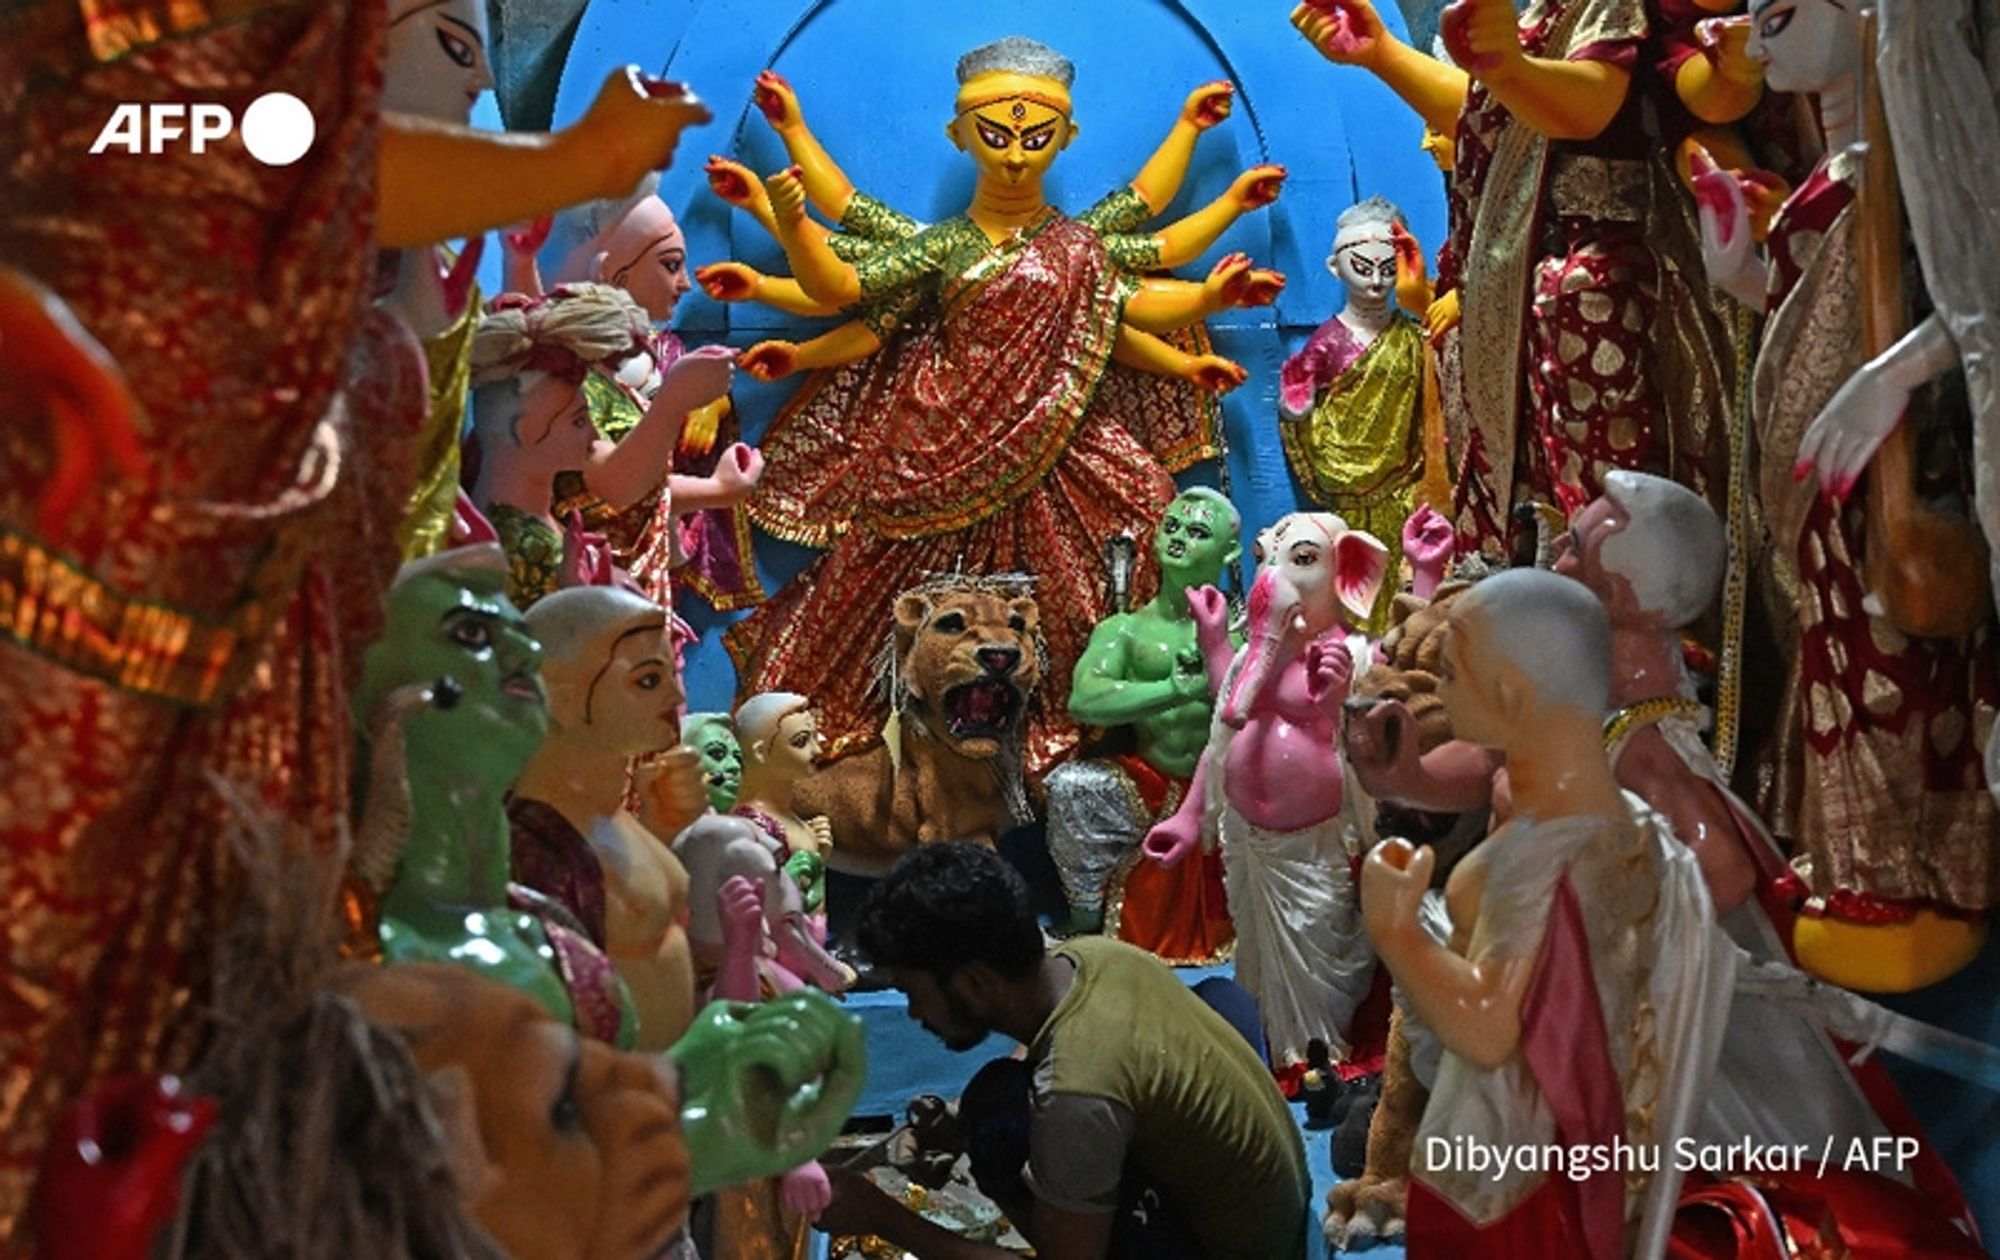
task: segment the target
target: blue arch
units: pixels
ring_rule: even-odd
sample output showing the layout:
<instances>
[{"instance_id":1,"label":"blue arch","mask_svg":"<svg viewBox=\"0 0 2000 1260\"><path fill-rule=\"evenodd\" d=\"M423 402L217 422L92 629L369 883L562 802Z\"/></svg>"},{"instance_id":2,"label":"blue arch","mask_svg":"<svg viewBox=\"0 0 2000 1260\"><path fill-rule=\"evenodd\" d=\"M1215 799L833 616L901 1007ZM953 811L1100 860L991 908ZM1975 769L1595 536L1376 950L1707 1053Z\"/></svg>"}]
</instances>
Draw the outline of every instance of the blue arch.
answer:
<instances>
[{"instance_id":1,"label":"blue arch","mask_svg":"<svg viewBox=\"0 0 2000 1260\"><path fill-rule=\"evenodd\" d=\"M1283 10L1225 0L1025 0L999 13L918 0L594 0L579 29L555 105L558 126L581 114L609 69L631 61L694 86L715 111L715 122L689 133L661 188L685 227L696 263L734 258L782 272L782 255L757 227L710 196L699 167L709 152L726 153L760 171L777 168L783 152L749 101L753 76L771 66L790 77L817 134L860 187L919 217L937 218L961 209L971 193L970 165L945 140L954 61L964 50L1005 34L1026 34L1054 45L1076 61L1075 107L1081 133L1050 176L1052 199L1074 211L1125 181L1166 132L1189 89L1210 79L1229 78L1239 89L1233 117L1204 138L1170 217L1212 199L1247 165L1275 160L1291 172L1276 206L1247 216L1182 275L1198 278L1221 254L1239 249L1287 274L1288 286L1274 309L1232 312L1210 324L1218 349L1250 368L1251 381L1224 400L1231 490L1249 528L1259 528L1298 502L1273 429L1277 377L1284 355L1339 306L1342 294L1323 264L1336 215L1358 197L1380 192L1401 204L1427 246L1441 239L1444 213L1440 178L1416 146L1422 128L1413 114L1369 76L1325 64L1287 25ZM676 327L691 341L747 345L765 337L810 335L816 326L755 306L725 307L695 293L683 301ZM723 618L697 618L705 639L689 660L688 684L697 708L725 704L734 675L713 634ZM743 382L735 397L753 439L796 384ZM801 568L812 554L759 536L758 564L773 586ZM1186 480L1215 483L1210 465L1192 470Z\"/></svg>"}]
</instances>

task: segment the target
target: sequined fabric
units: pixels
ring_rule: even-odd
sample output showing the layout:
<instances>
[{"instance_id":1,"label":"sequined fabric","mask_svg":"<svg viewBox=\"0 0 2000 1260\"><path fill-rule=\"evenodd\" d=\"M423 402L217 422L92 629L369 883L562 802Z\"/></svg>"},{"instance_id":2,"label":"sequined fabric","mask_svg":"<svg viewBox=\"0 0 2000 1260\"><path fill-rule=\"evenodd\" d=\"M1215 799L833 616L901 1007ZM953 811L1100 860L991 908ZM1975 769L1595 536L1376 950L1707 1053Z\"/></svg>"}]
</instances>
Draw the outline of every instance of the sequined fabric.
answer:
<instances>
[{"instance_id":1,"label":"sequined fabric","mask_svg":"<svg viewBox=\"0 0 2000 1260\"><path fill-rule=\"evenodd\" d=\"M1563 252L1545 257L1536 265L1528 346L1535 440L1541 444L1547 496L1568 516L1601 495L1603 474L1622 468L1665 474L1668 420L1647 364L1649 335L1656 326L1659 305L1654 260L1637 232L1628 227L1565 219L1571 239Z\"/></svg>"},{"instance_id":2,"label":"sequined fabric","mask_svg":"<svg viewBox=\"0 0 2000 1260\"><path fill-rule=\"evenodd\" d=\"M1047 778L1047 845L1070 905L1078 910L1100 911L1104 903L1105 886L1120 860L1140 841L1155 819L1139 800L1130 780L1112 760L1078 759L1056 768Z\"/></svg>"},{"instance_id":3,"label":"sequined fabric","mask_svg":"<svg viewBox=\"0 0 2000 1260\"><path fill-rule=\"evenodd\" d=\"M486 514L506 555L509 569L506 592L509 601L518 609L525 610L545 596L560 588L562 582L563 536L545 520L509 504L493 503Z\"/></svg>"},{"instance_id":4,"label":"sequined fabric","mask_svg":"<svg viewBox=\"0 0 2000 1260\"><path fill-rule=\"evenodd\" d=\"M1178 808L1188 784L1165 775L1134 754L1109 759L1074 760L1048 775L1048 846L1072 906L1085 910L1102 909L1104 934L1145 949L1173 965L1206 966L1228 959L1234 939L1218 852L1200 852L1172 868L1145 859L1140 844L1149 829Z\"/></svg>"},{"instance_id":5,"label":"sequined fabric","mask_svg":"<svg viewBox=\"0 0 2000 1260\"><path fill-rule=\"evenodd\" d=\"M398 536L400 551L407 561L439 553L451 545L451 524L461 482L461 443L470 379L470 350L481 307L480 293L474 288L458 320L423 345L429 372L429 413L419 438L419 481L411 495Z\"/></svg>"},{"instance_id":6,"label":"sequined fabric","mask_svg":"<svg viewBox=\"0 0 2000 1260\"><path fill-rule=\"evenodd\" d=\"M182 26L99 64L78 5L39 0L0 15L0 186L0 256L51 286L130 374L143 404L143 469L111 480L75 513L61 547L79 566L133 598L157 600L209 620L241 619L264 627L241 651L234 682L211 709L181 710L69 672L21 648L0 645L0 764L8 787L0 827L0 893L8 910L0 951L0 1248L10 1247L50 1119L76 1090L114 1072L184 1069L198 1041L215 925L232 903L233 872L221 846L232 811L215 778L311 844L331 844L344 831L349 784L348 691L397 560L393 530L414 478L408 455L423 409L421 351L399 326L368 311L383 8L379 1L233 7L232 20ZM237 140L130 160L87 152L117 102L216 100L240 108L273 89L298 95L317 118L317 143L298 164L271 168L248 158ZM28 534L50 460L43 421L0 392L0 525Z\"/></svg>"},{"instance_id":7,"label":"sequined fabric","mask_svg":"<svg viewBox=\"0 0 2000 1260\"><path fill-rule=\"evenodd\" d=\"M786 689L813 696L832 753L850 752L875 741L884 713L871 697L872 659L893 598L932 571L1031 572L1053 663L1041 683L1044 695L1067 695L1071 669L1106 607L1100 548L1115 533L1147 533L1173 492L1170 472L1212 452L1213 404L1179 382L1125 379L1109 357L1129 283L1090 224L1051 212L1039 224L996 246L961 218L884 247L857 267L872 298L914 288L923 299L869 358L810 378L765 434L766 473L750 507L757 524L781 538L832 549L729 634L743 694ZM1055 705L1041 704L1031 716L1027 761L1033 772L1048 768L1075 741L1074 727ZM1149 598L1156 576L1144 556L1132 598ZM1130 209L1109 198L1096 211L1114 216Z\"/></svg>"},{"instance_id":8,"label":"sequined fabric","mask_svg":"<svg viewBox=\"0 0 2000 1260\"><path fill-rule=\"evenodd\" d=\"M1421 333L1413 320L1398 314L1364 349L1355 345L1352 333L1337 318L1324 325L1282 369L1284 397L1278 429L1287 461L1307 500L1342 516L1349 526L1385 540L1397 540L1411 511L1422 459L1420 414L1424 347ZM1376 635L1386 630L1389 608L1399 583L1386 582L1365 628Z\"/></svg>"},{"instance_id":9,"label":"sequined fabric","mask_svg":"<svg viewBox=\"0 0 2000 1260\"><path fill-rule=\"evenodd\" d=\"M554 807L542 801L515 796L508 801L512 876L514 881L559 903L577 919L595 946L607 949L605 876L599 858L576 828Z\"/></svg>"},{"instance_id":10,"label":"sequined fabric","mask_svg":"<svg viewBox=\"0 0 2000 1260\"><path fill-rule=\"evenodd\" d=\"M1774 829L1809 855L1814 893L1843 889L1893 900L1930 901L1959 910L1982 910L2000 903L2000 826L1985 786L1979 745L2000 697L1988 624L1966 640L1910 640L1864 607L1865 489L1841 506L1789 475L1806 426L1862 361L1855 200L1861 163L1844 154L1814 171L1782 207L1770 230L1771 309L1754 381L1760 509L1770 536L1764 579L1791 637L1777 645L1786 665L1784 727L1765 756L1780 763L1766 779L1791 790L1758 802Z\"/></svg>"},{"instance_id":11,"label":"sequined fabric","mask_svg":"<svg viewBox=\"0 0 2000 1260\"><path fill-rule=\"evenodd\" d=\"M629 1050L629 1038L622 1040L619 1035L631 1000L609 956L562 904L522 885L509 884L508 906L532 914L548 941L554 967L572 1006L574 1027L585 1036Z\"/></svg>"},{"instance_id":12,"label":"sequined fabric","mask_svg":"<svg viewBox=\"0 0 2000 1260\"><path fill-rule=\"evenodd\" d=\"M743 506L707 509L680 517L662 510L663 496L659 490L619 513L587 490L579 473L567 472L557 478L553 505L558 520L566 520L572 512L582 513L586 528L607 534L619 565L632 575L648 597L671 608L677 584L692 591L719 611L731 611L760 603L765 595L752 560L749 517ZM643 419L643 408L635 394L601 371L593 371L585 380L585 396L595 427L608 440L621 441ZM732 410L721 422L711 449L699 455L676 449L671 473L699 477L712 475L723 451L739 438L739 424ZM659 371L665 372L686 350L672 332L654 335L651 348Z\"/></svg>"},{"instance_id":13,"label":"sequined fabric","mask_svg":"<svg viewBox=\"0 0 2000 1260\"><path fill-rule=\"evenodd\" d=\"M1456 135L1456 168L1449 192L1451 265L1461 293L1462 326L1445 348L1445 405L1458 462L1453 508L1462 546L1498 554L1506 545L1513 502L1531 497L1572 511L1596 496L1604 473L1617 467L1675 473L1705 492L1721 461L1730 356L1711 287L1687 282L1687 269L1697 257L1682 193L1639 127L1640 106L1666 89L1637 58L1653 20L1639 0L1535 0L1521 16L1522 45L1534 56L1612 63L1634 72L1626 106L1594 141L1554 142L1516 121L1484 85L1472 84Z\"/></svg>"}]
</instances>

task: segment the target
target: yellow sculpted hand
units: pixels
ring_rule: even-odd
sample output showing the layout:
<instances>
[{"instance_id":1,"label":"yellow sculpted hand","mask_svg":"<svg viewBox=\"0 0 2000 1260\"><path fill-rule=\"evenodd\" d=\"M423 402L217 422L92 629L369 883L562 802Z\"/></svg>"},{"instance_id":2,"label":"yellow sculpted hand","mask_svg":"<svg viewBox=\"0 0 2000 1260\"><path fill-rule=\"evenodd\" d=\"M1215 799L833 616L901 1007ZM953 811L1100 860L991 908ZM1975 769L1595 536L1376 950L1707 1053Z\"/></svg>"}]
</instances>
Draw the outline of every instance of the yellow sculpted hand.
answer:
<instances>
[{"instance_id":1,"label":"yellow sculpted hand","mask_svg":"<svg viewBox=\"0 0 2000 1260\"><path fill-rule=\"evenodd\" d=\"M727 204L742 209L753 209L763 202L763 192L761 184L746 166L717 155L709 158L704 167L711 191Z\"/></svg>"},{"instance_id":2,"label":"yellow sculpted hand","mask_svg":"<svg viewBox=\"0 0 2000 1260\"><path fill-rule=\"evenodd\" d=\"M805 125L796 92L783 76L771 70L765 70L756 77L753 93L754 102L774 130L780 133Z\"/></svg>"},{"instance_id":3,"label":"yellow sculpted hand","mask_svg":"<svg viewBox=\"0 0 2000 1260\"><path fill-rule=\"evenodd\" d=\"M1246 211L1263 207L1277 200L1289 171L1283 166L1275 164L1262 164L1242 172L1231 185L1230 193L1240 210Z\"/></svg>"},{"instance_id":4,"label":"yellow sculpted hand","mask_svg":"<svg viewBox=\"0 0 2000 1260\"><path fill-rule=\"evenodd\" d=\"M585 115L563 135L578 151L598 153L612 174L611 183L616 190L629 191L645 173L667 167L673 156L679 137L686 128L711 121L711 113L686 85L655 79L639 73L635 66L612 72Z\"/></svg>"},{"instance_id":5,"label":"yellow sculpted hand","mask_svg":"<svg viewBox=\"0 0 2000 1260\"><path fill-rule=\"evenodd\" d=\"M1454 61L1474 76L1488 78L1504 74L1526 60L1520 43L1518 14L1509 0L1454 0L1440 15L1440 33Z\"/></svg>"},{"instance_id":6,"label":"yellow sculpted hand","mask_svg":"<svg viewBox=\"0 0 2000 1260\"><path fill-rule=\"evenodd\" d=\"M806 220L806 195L801 167L793 166L767 177L764 184L776 221L782 225L796 225Z\"/></svg>"},{"instance_id":7,"label":"yellow sculpted hand","mask_svg":"<svg viewBox=\"0 0 2000 1260\"><path fill-rule=\"evenodd\" d=\"M1247 370L1238 363L1218 355L1206 354L1197 356L1190 356L1183 370L1183 379L1205 392L1226 393L1243 384L1247 377Z\"/></svg>"},{"instance_id":8,"label":"yellow sculpted hand","mask_svg":"<svg viewBox=\"0 0 2000 1260\"><path fill-rule=\"evenodd\" d=\"M770 340L759 343L744 351L738 360L737 366L758 380L771 381L790 375L798 370L798 346L792 342L781 340Z\"/></svg>"},{"instance_id":9,"label":"yellow sculpted hand","mask_svg":"<svg viewBox=\"0 0 2000 1260\"><path fill-rule=\"evenodd\" d=\"M746 264L730 261L704 265L696 270L695 279L707 295L714 300L726 302L740 302L754 300L763 274Z\"/></svg>"},{"instance_id":10,"label":"yellow sculpted hand","mask_svg":"<svg viewBox=\"0 0 2000 1260\"><path fill-rule=\"evenodd\" d=\"M1460 323L1460 299L1458 290L1452 288L1431 302L1424 314L1424 323L1427 336L1435 342Z\"/></svg>"},{"instance_id":11,"label":"yellow sculpted hand","mask_svg":"<svg viewBox=\"0 0 2000 1260\"><path fill-rule=\"evenodd\" d=\"M1186 100L1180 117L1182 122L1204 131L1224 121L1232 112L1234 88L1229 81L1214 81L1196 88Z\"/></svg>"},{"instance_id":12,"label":"yellow sculpted hand","mask_svg":"<svg viewBox=\"0 0 2000 1260\"><path fill-rule=\"evenodd\" d=\"M1761 87L1763 82L1763 65L1747 53L1751 24L1748 14L1731 17L1705 19L1696 25L1697 40L1705 56L1719 76L1741 86L1751 88Z\"/></svg>"},{"instance_id":13,"label":"yellow sculpted hand","mask_svg":"<svg viewBox=\"0 0 2000 1260\"><path fill-rule=\"evenodd\" d=\"M1246 253L1232 253L1219 260L1203 283L1215 308L1264 306L1273 302L1286 283L1284 277L1275 271L1255 268Z\"/></svg>"}]
</instances>

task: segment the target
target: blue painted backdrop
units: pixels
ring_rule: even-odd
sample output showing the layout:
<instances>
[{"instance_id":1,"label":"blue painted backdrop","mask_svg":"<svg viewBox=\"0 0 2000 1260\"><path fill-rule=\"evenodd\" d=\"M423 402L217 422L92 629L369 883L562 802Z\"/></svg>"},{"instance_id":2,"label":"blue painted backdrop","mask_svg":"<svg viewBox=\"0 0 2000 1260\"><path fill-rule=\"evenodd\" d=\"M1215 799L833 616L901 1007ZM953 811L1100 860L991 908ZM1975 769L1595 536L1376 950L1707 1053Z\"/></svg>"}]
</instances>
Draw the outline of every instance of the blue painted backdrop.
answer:
<instances>
[{"instance_id":1,"label":"blue painted backdrop","mask_svg":"<svg viewBox=\"0 0 2000 1260\"><path fill-rule=\"evenodd\" d=\"M690 132L661 189L686 228L695 264L735 257L771 271L786 271L779 249L758 227L710 196L699 166L708 153L725 153L764 173L783 165L783 151L749 100L753 77L774 67L796 85L809 122L857 186L922 219L958 212L971 197L972 167L946 140L957 56L980 43L1016 32L1051 43L1078 65L1073 104L1081 133L1052 171L1049 189L1055 203L1076 211L1128 180L1165 134L1190 89L1212 79L1230 79L1239 89L1233 117L1205 136L1172 216L1216 197L1245 166L1272 160L1292 172L1278 204L1246 217L1182 275L1197 279L1224 253L1241 249L1290 280L1276 309L1229 312L1210 324L1219 350L1249 367L1251 380L1225 400L1232 492L1252 530L1293 509L1296 497L1273 430L1277 373L1283 356L1341 304L1340 287L1323 266L1336 215L1359 196L1381 193L1400 203L1427 247L1442 239L1443 207L1439 175L1416 146L1421 129L1414 115L1368 75L1327 65L1289 28L1284 4L1248 4L1238 0L1035 0L994 8L916 0L595 0L584 17L556 102L557 126L578 117L611 67L632 62L692 84L716 112L715 123ZM675 327L692 343L806 336L822 327L756 306L715 304L697 291L682 302ZM719 708L733 695L733 671L717 640L718 618L706 617L687 674L694 707ZM798 380L766 385L740 377L734 397L753 441ZM810 561L811 553L759 536L758 566L773 587ZM1215 484L1219 470L1211 463L1190 471L1186 480ZM483 122L497 123L489 98L482 105Z\"/></svg>"}]
</instances>

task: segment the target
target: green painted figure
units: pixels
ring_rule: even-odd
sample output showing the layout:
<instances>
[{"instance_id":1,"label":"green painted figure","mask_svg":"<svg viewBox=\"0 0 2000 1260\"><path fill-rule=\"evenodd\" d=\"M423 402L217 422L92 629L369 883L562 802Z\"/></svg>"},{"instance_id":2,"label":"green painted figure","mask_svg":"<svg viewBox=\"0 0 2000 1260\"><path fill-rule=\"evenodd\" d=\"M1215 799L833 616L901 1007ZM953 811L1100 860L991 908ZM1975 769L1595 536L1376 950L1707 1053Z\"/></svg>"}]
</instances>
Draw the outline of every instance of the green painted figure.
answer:
<instances>
[{"instance_id":1,"label":"green painted figure","mask_svg":"<svg viewBox=\"0 0 2000 1260\"><path fill-rule=\"evenodd\" d=\"M506 595L507 562L497 545L455 549L404 566L390 592L386 632L367 652L356 705L365 722L406 687L427 685L433 700L402 723L409 812L402 848L380 897L380 935L385 961L455 963L532 996L558 1018L615 1045L629 1046L636 1030L632 1003L608 959L577 925L510 886L511 850L505 796L546 735L550 716L539 670L541 648ZM396 790L378 781L370 791Z\"/></svg>"},{"instance_id":2,"label":"green painted figure","mask_svg":"<svg viewBox=\"0 0 2000 1260\"><path fill-rule=\"evenodd\" d=\"M391 590L387 630L366 655L356 707L367 718L393 708L408 712L397 727L406 775L374 774L369 794L407 790L407 809L366 804L363 816L407 816L403 843L380 891L380 937L385 961L459 966L530 997L589 1037L625 1047L637 1034L633 1005L610 961L563 911L509 883L511 856L504 798L548 732L549 716L537 642L505 595L508 563L499 546L458 548L405 566ZM798 993L760 1004L710 1003L666 1054L679 1072L682 1130L693 1161L692 1193L780 1173L814 1157L838 1134L866 1078L861 1024L820 993ZM380 720L366 723L381 739L386 728Z\"/></svg>"},{"instance_id":3,"label":"green painted figure","mask_svg":"<svg viewBox=\"0 0 2000 1260\"><path fill-rule=\"evenodd\" d=\"M1166 898L1135 898L1127 877L1130 856L1153 822L1177 804L1208 740L1214 700L1189 601L1200 588L1213 587L1240 552L1240 520L1236 509L1217 491L1203 487L1183 491L1168 505L1153 539L1162 580L1157 596L1135 610L1110 616L1096 626L1075 671L1068 711L1081 724L1132 729L1137 755L1075 761L1053 772L1048 779L1048 845L1061 873L1072 911L1069 931L1093 931L1105 926L1107 906L1118 906L1117 934L1173 960L1210 959L1229 938L1213 939L1227 919L1218 886L1212 899L1185 888ZM1148 872L1136 876L1142 883L1160 877Z\"/></svg>"},{"instance_id":4,"label":"green painted figure","mask_svg":"<svg viewBox=\"0 0 2000 1260\"><path fill-rule=\"evenodd\" d=\"M710 806L720 813L728 813L736 804L744 766L743 752L729 713L696 713L687 715L682 724L682 744L697 752Z\"/></svg>"}]
</instances>

